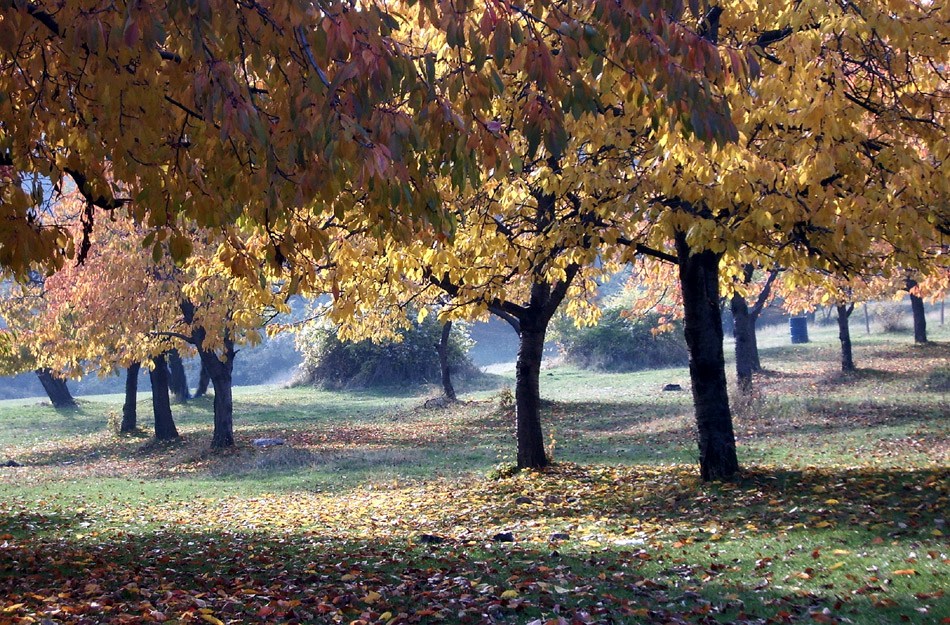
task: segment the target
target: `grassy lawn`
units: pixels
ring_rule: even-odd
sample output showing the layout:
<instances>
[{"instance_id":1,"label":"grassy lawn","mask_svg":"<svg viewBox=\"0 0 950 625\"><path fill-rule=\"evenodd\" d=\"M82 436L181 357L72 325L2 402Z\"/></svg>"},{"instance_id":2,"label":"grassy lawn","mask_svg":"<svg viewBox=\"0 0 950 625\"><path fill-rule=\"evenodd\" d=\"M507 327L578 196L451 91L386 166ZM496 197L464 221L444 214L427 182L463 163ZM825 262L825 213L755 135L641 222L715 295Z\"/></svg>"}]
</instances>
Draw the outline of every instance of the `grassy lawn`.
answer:
<instances>
[{"instance_id":1,"label":"grassy lawn","mask_svg":"<svg viewBox=\"0 0 950 625\"><path fill-rule=\"evenodd\" d=\"M838 374L836 328L811 327L811 344L788 346L787 328L767 329L759 335L764 367L752 398L733 401L743 478L736 484L702 484L698 479L687 371L682 369L603 375L560 366L542 371L545 431L555 462L550 470L511 475L496 469L514 458L513 421L496 390L472 393L450 409L423 408L423 398L245 386L235 391L237 449L210 454L210 400L175 407L181 442L142 449L148 435L119 438L109 432L109 414L121 411L121 396L86 397L75 411L58 412L35 401L0 401L0 463L11 458L25 466L0 468L0 625L19 623L698 623L950 623L948 517L950 506L950 329L931 323L932 345L913 346L909 335L864 335L855 324L855 375ZM253 438L285 438L284 446L256 448ZM149 401L139 402L140 423L148 425ZM666 383L680 383L685 391L663 392Z\"/></svg>"}]
</instances>

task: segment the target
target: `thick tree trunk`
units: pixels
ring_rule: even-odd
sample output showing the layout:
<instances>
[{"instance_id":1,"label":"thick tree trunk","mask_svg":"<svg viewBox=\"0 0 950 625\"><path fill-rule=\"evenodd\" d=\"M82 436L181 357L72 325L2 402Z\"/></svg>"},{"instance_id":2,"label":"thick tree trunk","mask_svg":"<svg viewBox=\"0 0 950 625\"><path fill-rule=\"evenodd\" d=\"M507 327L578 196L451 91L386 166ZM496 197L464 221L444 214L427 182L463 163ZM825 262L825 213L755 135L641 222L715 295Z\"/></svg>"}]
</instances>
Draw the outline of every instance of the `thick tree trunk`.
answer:
<instances>
[{"instance_id":1,"label":"thick tree trunk","mask_svg":"<svg viewBox=\"0 0 950 625\"><path fill-rule=\"evenodd\" d=\"M723 349L723 334L719 304L719 256L711 251L691 253L685 234L679 231L675 237L684 310L684 327L689 356L689 366L698 436L701 476L704 481L734 479L739 471L734 434L728 396Z\"/></svg>"},{"instance_id":2,"label":"thick tree trunk","mask_svg":"<svg viewBox=\"0 0 950 625\"><path fill-rule=\"evenodd\" d=\"M926 319L923 299L915 295L911 294L910 296L913 320L914 338L915 343L927 343Z\"/></svg>"},{"instance_id":3,"label":"thick tree trunk","mask_svg":"<svg viewBox=\"0 0 950 625\"><path fill-rule=\"evenodd\" d=\"M235 351L233 343L230 339L225 338L225 361L221 360L215 352L198 348L203 367L207 371L214 389L213 407L214 411L214 429L211 444L211 449L220 449L234 446L233 425L232 374Z\"/></svg>"},{"instance_id":4,"label":"thick tree trunk","mask_svg":"<svg viewBox=\"0 0 950 625\"><path fill-rule=\"evenodd\" d=\"M539 383L546 324L527 323L522 319L521 324L519 349L516 367L516 391L517 441L518 445L517 464L519 468L543 468L549 463L545 453L540 418L540 396Z\"/></svg>"},{"instance_id":5,"label":"thick tree trunk","mask_svg":"<svg viewBox=\"0 0 950 625\"><path fill-rule=\"evenodd\" d=\"M190 395L185 369L180 355L177 349L172 349L167 352L167 358L169 369L169 388L173 398L176 403L186 403Z\"/></svg>"},{"instance_id":6,"label":"thick tree trunk","mask_svg":"<svg viewBox=\"0 0 950 625\"><path fill-rule=\"evenodd\" d=\"M120 433L131 433L137 428L137 402L138 380L141 365L138 363L134 363L127 368L125 386L125 399L123 407L121 424L120 429Z\"/></svg>"},{"instance_id":7,"label":"thick tree trunk","mask_svg":"<svg viewBox=\"0 0 950 625\"><path fill-rule=\"evenodd\" d=\"M854 307L853 303L849 305L842 305L840 304L836 306L838 315L837 319L839 331L839 339L841 347L841 367L843 372L853 372L855 369L849 324L849 319Z\"/></svg>"},{"instance_id":8,"label":"thick tree trunk","mask_svg":"<svg viewBox=\"0 0 950 625\"><path fill-rule=\"evenodd\" d=\"M54 376L49 369L43 368L35 371L54 408L58 409L75 408L76 403L69 390L65 380Z\"/></svg>"},{"instance_id":9,"label":"thick tree trunk","mask_svg":"<svg viewBox=\"0 0 950 625\"><path fill-rule=\"evenodd\" d=\"M155 439L159 441L177 439L179 435L173 419L169 395L167 363L163 354L153 358L153 367L150 373L150 380L152 388L152 397L155 435Z\"/></svg>"},{"instance_id":10,"label":"thick tree trunk","mask_svg":"<svg viewBox=\"0 0 950 625\"><path fill-rule=\"evenodd\" d=\"M205 396L209 387L211 380L206 368L202 364L199 375L199 381L193 397L197 398Z\"/></svg>"},{"instance_id":11,"label":"thick tree trunk","mask_svg":"<svg viewBox=\"0 0 950 625\"><path fill-rule=\"evenodd\" d=\"M451 401L457 401L457 396L451 378L451 368L449 360L449 341L451 333L452 321L446 321L443 325L439 344L436 346L439 358L442 388L445 398Z\"/></svg>"},{"instance_id":12,"label":"thick tree trunk","mask_svg":"<svg viewBox=\"0 0 950 625\"><path fill-rule=\"evenodd\" d=\"M735 339L735 351L736 371L739 390L744 394L751 393L753 386L752 374L755 369L755 350L756 346L753 322L748 306L744 297L737 293L734 293L731 300L731 310L734 322L733 334Z\"/></svg>"}]
</instances>

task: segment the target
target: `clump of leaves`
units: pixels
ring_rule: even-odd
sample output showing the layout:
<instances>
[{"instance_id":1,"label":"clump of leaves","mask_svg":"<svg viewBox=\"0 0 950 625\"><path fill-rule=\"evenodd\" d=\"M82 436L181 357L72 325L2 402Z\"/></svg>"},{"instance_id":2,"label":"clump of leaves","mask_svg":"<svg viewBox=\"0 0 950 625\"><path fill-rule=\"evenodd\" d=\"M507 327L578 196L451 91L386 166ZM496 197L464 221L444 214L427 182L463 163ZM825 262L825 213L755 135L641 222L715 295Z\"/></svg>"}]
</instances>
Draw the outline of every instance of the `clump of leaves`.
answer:
<instances>
[{"instance_id":1,"label":"clump of leaves","mask_svg":"<svg viewBox=\"0 0 950 625\"><path fill-rule=\"evenodd\" d=\"M504 462L497 465L486 473L486 478L495 481L507 479L517 475L520 471L516 463L508 462Z\"/></svg>"},{"instance_id":2,"label":"clump of leaves","mask_svg":"<svg viewBox=\"0 0 950 625\"><path fill-rule=\"evenodd\" d=\"M504 386L497 394L496 399L498 410L503 416L513 416L515 409L515 397L510 386Z\"/></svg>"}]
</instances>

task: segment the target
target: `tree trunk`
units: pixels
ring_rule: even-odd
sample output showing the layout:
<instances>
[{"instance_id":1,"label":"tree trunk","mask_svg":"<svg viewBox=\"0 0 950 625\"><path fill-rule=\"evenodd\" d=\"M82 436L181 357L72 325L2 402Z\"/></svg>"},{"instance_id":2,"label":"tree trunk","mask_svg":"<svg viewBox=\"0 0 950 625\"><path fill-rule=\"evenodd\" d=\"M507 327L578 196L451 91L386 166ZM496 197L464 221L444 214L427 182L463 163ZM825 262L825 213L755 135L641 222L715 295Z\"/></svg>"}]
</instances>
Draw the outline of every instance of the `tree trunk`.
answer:
<instances>
[{"instance_id":1,"label":"tree trunk","mask_svg":"<svg viewBox=\"0 0 950 625\"><path fill-rule=\"evenodd\" d=\"M179 435L173 419L169 398L168 375L167 363L163 354L152 359L153 367L150 373L150 380L152 388L152 397L155 433L155 439L160 441L176 439Z\"/></svg>"},{"instance_id":2,"label":"tree trunk","mask_svg":"<svg viewBox=\"0 0 950 625\"><path fill-rule=\"evenodd\" d=\"M167 352L167 358L169 369L169 389L174 399L175 403L186 403L190 395L185 369L180 355L177 349L172 349Z\"/></svg>"},{"instance_id":3,"label":"tree trunk","mask_svg":"<svg viewBox=\"0 0 950 625\"><path fill-rule=\"evenodd\" d=\"M203 367L207 372L214 389L213 407L214 411L214 429L211 444L211 449L220 449L234 446L233 425L232 374L235 351L233 343L230 338L225 338L225 361L221 360L215 352L199 348L203 341L204 332L202 328L201 333L201 341L198 341L199 353Z\"/></svg>"},{"instance_id":4,"label":"tree trunk","mask_svg":"<svg viewBox=\"0 0 950 625\"><path fill-rule=\"evenodd\" d=\"M735 351L736 371L739 390L744 394L751 393L753 385L752 375L755 368L755 339L752 319L745 298L738 293L734 293L731 300L731 310L734 322L733 334L735 339Z\"/></svg>"},{"instance_id":5,"label":"tree trunk","mask_svg":"<svg viewBox=\"0 0 950 625\"><path fill-rule=\"evenodd\" d=\"M914 338L915 343L927 343L926 319L923 299L911 293L910 297L913 318Z\"/></svg>"},{"instance_id":6,"label":"tree trunk","mask_svg":"<svg viewBox=\"0 0 950 625\"><path fill-rule=\"evenodd\" d=\"M138 379L141 365L138 363L134 363L127 368L125 386L125 401L123 407L121 424L120 429L120 433L131 433L137 428L137 401Z\"/></svg>"},{"instance_id":7,"label":"tree trunk","mask_svg":"<svg viewBox=\"0 0 950 625\"><path fill-rule=\"evenodd\" d=\"M675 237L684 310L684 329L689 355L689 366L697 430L701 476L704 481L734 479L739 471L734 434L728 396L723 349L723 334L719 301L719 256L710 250L692 254L684 232L677 232Z\"/></svg>"},{"instance_id":8,"label":"tree trunk","mask_svg":"<svg viewBox=\"0 0 950 625\"><path fill-rule=\"evenodd\" d=\"M854 307L853 303L849 305L837 305L837 319L839 330L839 337L841 348L841 367L843 372L851 372L855 371L849 325L849 319Z\"/></svg>"},{"instance_id":9,"label":"tree trunk","mask_svg":"<svg viewBox=\"0 0 950 625\"><path fill-rule=\"evenodd\" d=\"M76 403L69 390L65 380L54 376L50 370L46 368L42 368L35 371L54 408L58 409L75 408Z\"/></svg>"},{"instance_id":10,"label":"tree trunk","mask_svg":"<svg viewBox=\"0 0 950 625\"><path fill-rule=\"evenodd\" d=\"M516 369L517 461L518 468L543 468L549 463L545 453L540 418L540 396L539 383L546 324L531 324L521 320L520 341Z\"/></svg>"},{"instance_id":11,"label":"tree trunk","mask_svg":"<svg viewBox=\"0 0 950 625\"><path fill-rule=\"evenodd\" d=\"M866 301L863 305L864 316L865 320L866 334L870 336L871 332L870 320L867 302Z\"/></svg>"},{"instance_id":12,"label":"tree trunk","mask_svg":"<svg viewBox=\"0 0 950 625\"><path fill-rule=\"evenodd\" d=\"M198 385L193 397L197 398L205 396L211 381L206 368L202 364L199 375Z\"/></svg>"},{"instance_id":13,"label":"tree trunk","mask_svg":"<svg viewBox=\"0 0 950 625\"><path fill-rule=\"evenodd\" d=\"M457 401L457 396L451 378L451 368L449 360L449 341L452 325L452 321L446 321L443 325L439 343L437 349L439 359L441 376L441 380L443 391L445 398L451 401Z\"/></svg>"}]
</instances>

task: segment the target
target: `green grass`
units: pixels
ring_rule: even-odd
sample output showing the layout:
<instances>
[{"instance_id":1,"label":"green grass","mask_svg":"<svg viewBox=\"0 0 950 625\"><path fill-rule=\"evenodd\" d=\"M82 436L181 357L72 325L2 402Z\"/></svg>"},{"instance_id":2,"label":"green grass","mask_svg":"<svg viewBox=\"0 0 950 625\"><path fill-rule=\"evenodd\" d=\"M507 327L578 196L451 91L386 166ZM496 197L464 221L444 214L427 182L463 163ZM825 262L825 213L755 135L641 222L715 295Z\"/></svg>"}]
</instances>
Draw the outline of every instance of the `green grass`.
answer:
<instances>
[{"instance_id":1,"label":"green grass","mask_svg":"<svg viewBox=\"0 0 950 625\"><path fill-rule=\"evenodd\" d=\"M950 507L950 443L947 394L937 385L950 357L947 329L931 323L932 346L913 346L906 335L855 336L856 374L837 372L836 328L812 327L809 345L789 346L786 328L764 329L759 338L765 368L753 397L733 400L743 478L735 484L702 484L697 477L688 373L682 369L607 375L559 367L542 371L545 433L556 462L550 470L490 480L493 467L514 460L513 419L497 406L496 391L478 391L450 409L423 409L423 397L256 387L235 389L236 450L210 454L210 400L174 407L182 441L143 451L148 435L117 438L107 430L108 415L121 409L121 396L84 397L76 411L58 412L33 400L0 402L0 461L13 458L27 466L0 469L0 623L166 622L170 623L487 622L696 623L945 623L950 614L947 511ZM288 445L258 450L249 441L262 436L283 436ZM515 543L492 541L497 532L512 532ZM148 425L148 400L139 403L141 425ZM424 543L422 534L438 535L444 542ZM663 392L672 381L687 391Z\"/></svg>"}]
</instances>

